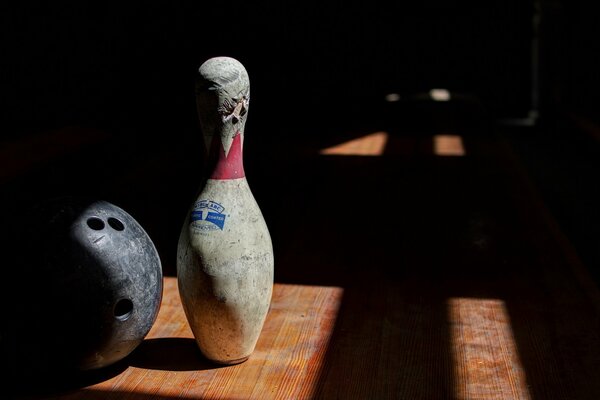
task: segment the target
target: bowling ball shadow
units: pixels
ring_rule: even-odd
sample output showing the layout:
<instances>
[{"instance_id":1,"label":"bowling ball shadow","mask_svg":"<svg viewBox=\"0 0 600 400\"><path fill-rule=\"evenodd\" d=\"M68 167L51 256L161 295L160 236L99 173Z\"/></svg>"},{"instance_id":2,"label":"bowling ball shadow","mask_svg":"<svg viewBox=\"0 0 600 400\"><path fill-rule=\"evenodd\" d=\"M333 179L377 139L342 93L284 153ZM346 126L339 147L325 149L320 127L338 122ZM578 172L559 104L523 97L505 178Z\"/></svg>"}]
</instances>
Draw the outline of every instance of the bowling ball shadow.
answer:
<instances>
[{"instance_id":1,"label":"bowling ball shadow","mask_svg":"<svg viewBox=\"0 0 600 400\"><path fill-rule=\"evenodd\" d=\"M31 373L24 371L20 375L18 370L10 373L10 383L6 389L11 399L25 399L29 400L64 395L77 391L85 387L97 384L118 376L130 367L158 370L173 371L194 371L215 369L224 367L205 358L200 351L193 338L158 338L154 339L145 339L130 355L119 361L103 368L85 371L71 371L57 370L53 372L45 370L43 374L36 374L36 384L31 386Z\"/></svg>"},{"instance_id":2,"label":"bowling ball shadow","mask_svg":"<svg viewBox=\"0 0 600 400\"><path fill-rule=\"evenodd\" d=\"M223 367L205 358L198 348L194 339L190 338L183 338L167 337L165 338L145 339L138 347L128 358L128 363L130 366L147 369L171 371L189 371L206 370L219 368Z\"/></svg>"},{"instance_id":3,"label":"bowling ball shadow","mask_svg":"<svg viewBox=\"0 0 600 400\"><path fill-rule=\"evenodd\" d=\"M125 371L129 365L125 360L121 360L103 368L84 371L80 371L59 369L34 373L36 383L32 385L32 373L28 370L20 370L9 372L9 383L5 389L11 399L32 399L45 398L48 396L59 396L71 393L86 387L106 381L117 376Z\"/></svg>"}]
</instances>

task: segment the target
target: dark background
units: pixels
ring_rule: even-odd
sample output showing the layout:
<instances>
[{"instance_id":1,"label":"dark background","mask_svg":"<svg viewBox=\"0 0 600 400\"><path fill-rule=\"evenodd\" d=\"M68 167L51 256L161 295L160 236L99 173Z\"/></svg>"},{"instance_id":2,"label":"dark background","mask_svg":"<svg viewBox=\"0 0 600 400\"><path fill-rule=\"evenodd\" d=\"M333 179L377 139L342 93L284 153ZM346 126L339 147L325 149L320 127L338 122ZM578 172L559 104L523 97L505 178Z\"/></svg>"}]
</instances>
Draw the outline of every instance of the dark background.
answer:
<instances>
[{"instance_id":1,"label":"dark background","mask_svg":"<svg viewBox=\"0 0 600 400\"><path fill-rule=\"evenodd\" d=\"M115 7L74 3L67 6L30 3L9 6L3 13L3 84L8 90L3 96L3 109L8 111L6 123L16 127L9 133L14 135L74 124L121 130L126 134L148 136L147 129L177 131L194 124L195 114L190 88L198 65L209 56L228 55L241 59L251 74L258 117L268 116L309 126L322 118L348 118L348 109L361 109L390 91L413 92L438 87L478 94L499 116L526 114L530 107L533 4L527 1L451 2L444 1L353 4L345 2L302 1L283 5L260 6L242 2L199 2L167 5L161 2L127 2Z\"/></svg>"},{"instance_id":2,"label":"dark background","mask_svg":"<svg viewBox=\"0 0 600 400\"><path fill-rule=\"evenodd\" d=\"M102 2L8 2L1 6L1 132L3 224L10 227L29 203L56 194L89 194L115 202L137 218L156 241L167 264L172 264L172 247L186 209L198 183L196 178L201 162L193 85L196 69L208 56L229 55L245 64L252 80L252 105L247 127L247 171L259 203L275 204L279 192L260 178L262 171L280 167L286 155L315 142L333 142L337 133L387 116L383 96L394 91L405 99L433 88L446 88L474 99L479 106L470 110L511 141L563 228L593 271L600 270L600 223L597 182L599 168L597 132L600 85L597 12L585 1L538 0L436 1L419 2L390 2L297 1L265 6L244 2L123 2L115 6ZM396 117L414 128L423 123L424 114L414 113L409 100L398 106ZM158 217L170 209L172 217Z\"/></svg>"}]
</instances>

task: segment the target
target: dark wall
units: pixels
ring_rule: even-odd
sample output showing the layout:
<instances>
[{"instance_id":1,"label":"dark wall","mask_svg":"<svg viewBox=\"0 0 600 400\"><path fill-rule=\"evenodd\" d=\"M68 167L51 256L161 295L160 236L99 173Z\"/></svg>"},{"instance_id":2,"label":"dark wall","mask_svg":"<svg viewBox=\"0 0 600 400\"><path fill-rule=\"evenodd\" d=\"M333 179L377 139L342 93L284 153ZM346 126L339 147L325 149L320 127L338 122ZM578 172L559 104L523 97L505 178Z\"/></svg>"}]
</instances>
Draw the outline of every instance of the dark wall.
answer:
<instances>
[{"instance_id":1,"label":"dark wall","mask_svg":"<svg viewBox=\"0 0 600 400\"><path fill-rule=\"evenodd\" d=\"M560 91L558 100L567 108L594 119L596 123L600 123L600 113L598 105L600 101L600 50L600 27L598 23L598 17L600 13L600 6L591 2L577 0L570 2L565 2L553 10L563 18L560 25L563 29L555 41L562 52L558 57L559 72L558 77Z\"/></svg>"},{"instance_id":2,"label":"dark wall","mask_svg":"<svg viewBox=\"0 0 600 400\"><path fill-rule=\"evenodd\" d=\"M411 93L442 87L476 95L493 117L525 117L532 106L534 17L535 5L541 17L538 34L540 103L546 115L554 116L557 110L571 110L599 122L600 91L599 30L597 6L583 0L526 0L382 2L297 1L258 6L249 2L197 2L155 2L127 1L113 7L101 2L4 2L0 9L0 127L0 156L10 153L12 142L57 128L77 126L108 132L111 140L79 150L76 145L49 158L36 163L35 154L12 155L19 167L30 161L36 166L27 177L18 168L4 180L0 193L5 217L17 214L10 208L38 195L83 190L123 205L159 235L165 229L155 218L155 210L169 206L152 197L156 190L147 183L149 175L167 193L179 191L183 212L197 183L189 165L199 153L190 146L180 145L165 156L158 151L176 142L197 143L198 137L193 82L197 68L208 56L225 55L236 57L246 65L252 81L252 105L247 127L262 130L249 144L258 147L257 141L267 135L324 133L327 129L311 129L317 124L353 124L361 118L375 120L380 117L383 95L390 92ZM581 232L591 239L589 248L599 260L596 229L589 234L590 216L597 216L598 143L582 139L582 133L569 125L539 131L537 136L515 135L534 171L547 188L547 197L560 200L554 210L568 222L575 222L569 232ZM169 172L176 171L186 191L182 191L162 163L179 161ZM178 232L180 219L175 218L164 235L169 241ZM580 197L590 204L582 208Z\"/></svg>"},{"instance_id":3,"label":"dark wall","mask_svg":"<svg viewBox=\"0 0 600 400\"><path fill-rule=\"evenodd\" d=\"M372 107L372 101L391 91L411 92L441 87L479 95L497 115L521 115L530 108L531 3L521 0L474 2L463 1L395 2L361 2L355 5L344 2L302 1L260 6L247 2L123 2L116 7L102 3L74 2L68 5L42 2L16 2L2 6L2 83L3 135L15 135L69 125L85 125L143 135L150 129L177 129L196 125L192 85L195 70L203 60L213 55L229 55L240 59L250 71L254 99L254 119L276 119L309 125L320 118L335 115L342 118L354 111ZM304 112L301 118L288 114Z\"/></svg>"}]
</instances>

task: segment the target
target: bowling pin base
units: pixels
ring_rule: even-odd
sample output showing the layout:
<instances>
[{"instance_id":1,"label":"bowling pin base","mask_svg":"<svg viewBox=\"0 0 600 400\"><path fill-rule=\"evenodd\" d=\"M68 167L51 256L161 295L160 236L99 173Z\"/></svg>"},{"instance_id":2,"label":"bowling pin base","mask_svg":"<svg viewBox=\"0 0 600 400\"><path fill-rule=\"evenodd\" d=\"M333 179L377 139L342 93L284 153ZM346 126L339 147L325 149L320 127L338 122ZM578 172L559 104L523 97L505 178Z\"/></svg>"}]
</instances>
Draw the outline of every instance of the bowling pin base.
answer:
<instances>
[{"instance_id":1,"label":"bowling pin base","mask_svg":"<svg viewBox=\"0 0 600 400\"><path fill-rule=\"evenodd\" d=\"M212 362L223 365L233 365L240 364L246 361L250 358L250 356L246 356L238 359L230 360L222 360L208 359Z\"/></svg>"}]
</instances>

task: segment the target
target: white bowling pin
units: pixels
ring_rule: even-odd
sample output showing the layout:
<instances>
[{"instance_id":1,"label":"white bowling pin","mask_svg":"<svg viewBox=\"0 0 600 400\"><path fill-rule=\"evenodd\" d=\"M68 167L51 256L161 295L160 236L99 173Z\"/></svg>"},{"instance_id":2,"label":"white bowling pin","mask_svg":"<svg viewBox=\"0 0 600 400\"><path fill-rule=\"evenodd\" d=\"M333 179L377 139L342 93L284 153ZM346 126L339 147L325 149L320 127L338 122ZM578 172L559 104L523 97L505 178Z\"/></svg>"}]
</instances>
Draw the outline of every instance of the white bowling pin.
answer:
<instances>
[{"instance_id":1,"label":"white bowling pin","mask_svg":"<svg viewBox=\"0 0 600 400\"><path fill-rule=\"evenodd\" d=\"M177 272L180 295L187 319L200 349L207 358L222 364L233 364L245 361L253 352L264 323L272 295L274 263L271 238L265 221L246 180L243 165L244 128L249 104L249 78L244 66L236 60L228 57L216 57L208 60L200 67L196 90L199 119L208 154L208 176L203 180L198 197L190 209L181 231L177 254Z\"/></svg>"}]
</instances>

